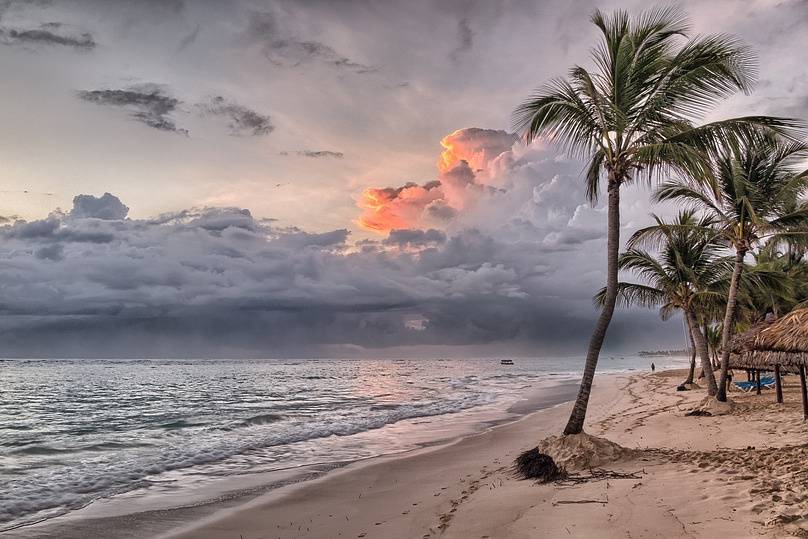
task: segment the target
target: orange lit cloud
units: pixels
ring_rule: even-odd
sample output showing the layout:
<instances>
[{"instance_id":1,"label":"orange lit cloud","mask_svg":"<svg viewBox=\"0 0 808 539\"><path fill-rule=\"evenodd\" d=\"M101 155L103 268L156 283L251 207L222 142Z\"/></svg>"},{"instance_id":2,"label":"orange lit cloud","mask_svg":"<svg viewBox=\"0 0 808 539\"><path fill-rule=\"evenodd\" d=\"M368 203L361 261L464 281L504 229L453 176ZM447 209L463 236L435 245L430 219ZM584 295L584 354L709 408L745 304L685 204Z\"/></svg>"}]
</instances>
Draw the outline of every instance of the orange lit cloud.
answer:
<instances>
[{"instance_id":1,"label":"orange lit cloud","mask_svg":"<svg viewBox=\"0 0 808 539\"><path fill-rule=\"evenodd\" d=\"M488 171L490 165L502 155L508 153L518 138L514 135L503 131L474 128L468 128L455 131L441 140L442 152L437 162L438 180L421 185L409 183L397 188L367 188L362 194L357 205L364 210L357 222L364 229L386 234L392 229L419 228L426 226L439 226L452 218L460 211L467 207L471 199L486 191L492 175Z\"/></svg>"},{"instance_id":2,"label":"orange lit cloud","mask_svg":"<svg viewBox=\"0 0 808 539\"><path fill-rule=\"evenodd\" d=\"M422 185L408 183L398 188L367 188L363 193L358 203L359 207L365 210L357 223L365 229L382 233L386 233L393 229L399 229L410 228L412 223L419 221L424 210L430 203L440 200L443 196L440 187L440 182L435 181Z\"/></svg>"},{"instance_id":3,"label":"orange lit cloud","mask_svg":"<svg viewBox=\"0 0 808 539\"><path fill-rule=\"evenodd\" d=\"M444 149L438 161L438 169L441 174L447 173L456 167L462 161L466 162L472 171L485 171L490 162L505 152L509 151L518 139L516 135L504 131L475 128L467 128L458 130L443 138L440 143Z\"/></svg>"}]
</instances>

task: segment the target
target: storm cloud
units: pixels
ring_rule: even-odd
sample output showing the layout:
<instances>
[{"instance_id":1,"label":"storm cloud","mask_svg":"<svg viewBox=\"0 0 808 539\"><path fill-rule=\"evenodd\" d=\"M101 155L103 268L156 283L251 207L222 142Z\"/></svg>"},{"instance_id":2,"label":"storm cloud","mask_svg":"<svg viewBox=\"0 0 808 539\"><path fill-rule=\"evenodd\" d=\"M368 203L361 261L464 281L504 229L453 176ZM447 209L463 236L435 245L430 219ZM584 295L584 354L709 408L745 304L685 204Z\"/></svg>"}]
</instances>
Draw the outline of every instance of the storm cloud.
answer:
<instances>
[{"instance_id":1,"label":"storm cloud","mask_svg":"<svg viewBox=\"0 0 808 539\"><path fill-rule=\"evenodd\" d=\"M564 353L588 331L594 314L590 295L602 283L602 272L593 270L589 252L602 250L603 234L592 226L578 200L578 192L559 175L574 164L552 159L557 168L519 177L520 171L551 159L548 150L539 147L508 150L482 163L508 161L511 184L505 189L477 193L485 198L486 212L468 204L445 228L394 229L380 239L352 241L348 228L313 233L298 227L281 226L271 219L256 219L248 209L220 207L191 208L148 219L128 219L128 207L114 195L77 195L69 212L54 212L44 220L18 221L0 228L0 268L7 284L0 308L0 343L10 354L140 356L327 354L353 346L355 352L406 346L489 346L497 343L525 351L539 345L544 352ZM657 323L631 311L618 318L610 343L617 347L627 338L628 322L646 328L648 340L658 335ZM442 187L440 181L383 190L392 201L415 189L429 193Z\"/></svg>"},{"instance_id":2,"label":"storm cloud","mask_svg":"<svg viewBox=\"0 0 808 539\"><path fill-rule=\"evenodd\" d=\"M510 112L538 85L588 60L597 32L587 19L594 8L640 10L646 5L638 0L594 1L380 2L304 2L285 0L215 2L71 0L67 1L0 1L0 57L8 70L0 146L9 169L0 209L3 241L0 250L3 284L0 344L9 354L138 356L157 355L373 354L385 347L453 345L531 353L584 350L595 312L590 297L604 283L604 207L586 204L581 163L567 158L547 140L524 146L510 130ZM682 1L697 31L736 34L760 56L760 81L753 95L732 98L711 119L756 112L808 117L803 59L783 51L800 50L807 11L804 0ZM659 322L655 312L620 311L609 333L608 348L681 347L681 326ZM621 193L623 238L648 222L648 211L666 212L649 204L647 188L638 186Z\"/></svg>"}]
</instances>

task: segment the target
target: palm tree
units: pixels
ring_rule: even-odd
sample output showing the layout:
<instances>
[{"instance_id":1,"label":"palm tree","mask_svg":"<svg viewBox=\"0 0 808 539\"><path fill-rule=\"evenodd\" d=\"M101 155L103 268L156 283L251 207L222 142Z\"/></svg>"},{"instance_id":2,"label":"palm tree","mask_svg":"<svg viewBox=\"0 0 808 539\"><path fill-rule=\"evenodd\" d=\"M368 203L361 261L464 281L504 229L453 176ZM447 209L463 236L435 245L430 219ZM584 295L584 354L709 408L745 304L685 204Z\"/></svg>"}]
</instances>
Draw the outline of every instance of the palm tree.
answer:
<instances>
[{"instance_id":1,"label":"palm tree","mask_svg":"<svg viewBox=\"0 0 808 539\"><path fill-rule=\"evenodd\" d=\"M719 353L722 331L721 327L716 325L708 325L705 332L709 352L711 356L713 367L718 369L719 363Z\"/></svg>"},{"instance_id":2,"label":"palm tree","mask_svg":"<svg viewBox=\"0 0 808 539\"><path fill-rule=\"evenodd\" d=\"M797 172L794 166L808 155L808 146L799 141L787 140L769 133L750 134L739 138L729 138L724 145L713 152L708 175L692 177L683 177L669 181L660 186L654 196L657 201L672 200L685 203L702 210L713 220L718 231L735 252L735 261L724 314L721 344L721 375L716 399L726 402L726 384L730 352L727 345L733 334L737 308L739 287L746 254L762 240L781 242L806 234L808 229L808 205L798 201L808 187L808 171Z\"/></svg>"},{"instance_id":3,"label":"palm tree","mask_svg":"<svg viewBox=\"0 0 808 539\"><path fill-rule=\"evenodd\" d=\"M690 360L688 374L685 380L681 385L691 385L694 383L696 363L697 351L695 346L695 342L693 338L692 332L688 328L686 337L688 350L690 354Z\"/></svg>"},{"instance_id":4,"label":"palm tree","mask_svg":"<svg viewBox=\"0 0 808 539\"><path fill-rule=\"evenodd\" d=\"M699 355L708 386L708 394L715 395L717 390L705 337L701 330L696 310L700 303L723 296L720 289L731 269L731 260L717 256L722 244L717 237L710 233L710 222L708 218L697 219L693 211L682 211L671 224L654 215L655 225L639 230L629 241L629 249L619 257L620 270L631 270L648 284L618 282L618 301L628 305L638 305L648 307L659 306L662 319L669 319L677 310L683 313L689 335ZM660 245L659 254L655 256L636 246L648 242ZM603 301L606 293L605 288L596 297L597 302ZM692 383L693 367L687 380Z\"/></svg>"},{"instance_id":5,"label":"palm tree","mask_svg":"<svg viewBox=\"0 0 808 539\"><path fill-rule=\"evenodd\" d=\"M756 252L752 253L755 260L755 269L768 271L771 275L779 277L779 282L772 286L752 291L739 317L749 324L753 324L762 321L770 313L776 318L786 314L796 306L808 299L808 263L804 261L805 250L793 245L787 245L785 251L781 251L778 242L770 241L765 244Z\"/></svg>"},{"instance_id":6,"label":"palm tree","mask_svg":"<svg viewBox=\"0 0 808 539\"><path fill-rule=\"evenodd\" d=\"M579 392L564 434L582 433L590 393L600 351L613 314L618 292L618 255L620 244L620 187L640 178L649 180L661 173L675 172L697 174L703 170L703 151L719 146L721 140L734 133L745 132L753 126L767 126L780 131L792 125L779 119L758 116L725 120L696 127L694 123L721 100L738 91L749 92L756 71L750 51L733 38L722 35L688 38L689 23L678 8L661 8L644 12L632 20L626 11L616 11L611 16L596 10L590 19L602 33L600 43L592 51L594 70L575 65L566 78L554 79L542 86L514 111L514 125L528 142L544 135L557 142L571 155L588 160L586 175L587 196L593 204L598 200L600 178L605 175L608 195L607 212L607 275L604 302L589 344Z\"/></svg>"}]
</instances>

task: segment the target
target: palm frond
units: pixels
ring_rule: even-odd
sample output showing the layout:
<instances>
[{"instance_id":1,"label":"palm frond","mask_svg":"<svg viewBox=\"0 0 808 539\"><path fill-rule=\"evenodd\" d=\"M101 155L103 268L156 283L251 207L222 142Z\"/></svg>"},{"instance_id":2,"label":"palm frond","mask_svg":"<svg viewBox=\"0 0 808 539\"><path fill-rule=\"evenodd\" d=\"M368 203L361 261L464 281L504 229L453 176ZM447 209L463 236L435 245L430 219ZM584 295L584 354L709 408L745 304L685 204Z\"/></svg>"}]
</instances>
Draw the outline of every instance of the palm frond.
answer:
<instances>
[{"instance_id":1,"label":"palm frond","mask_svg":"<svg viewBox=\"0 0 808 539\"><path fill-rule=\"evenodd\" d=\"M625 307L632 306L636 306L652 308L663 303L666 299L664 292L650 286L635 283L619 282L617 299L618 305ZM606 289L602 288L594 297L593 300L596 306L602 307L605 301Z\"/></svg>"}]
</instances>

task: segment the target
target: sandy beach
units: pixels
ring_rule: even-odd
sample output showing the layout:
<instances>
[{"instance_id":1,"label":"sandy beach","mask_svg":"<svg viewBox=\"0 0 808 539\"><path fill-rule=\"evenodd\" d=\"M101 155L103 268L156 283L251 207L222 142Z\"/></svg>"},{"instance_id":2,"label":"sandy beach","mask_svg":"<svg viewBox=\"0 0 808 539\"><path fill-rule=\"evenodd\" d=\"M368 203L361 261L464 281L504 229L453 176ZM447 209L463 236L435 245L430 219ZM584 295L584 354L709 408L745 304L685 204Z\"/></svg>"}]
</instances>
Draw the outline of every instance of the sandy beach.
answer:
<instances>
[{"instance_id":1,"label":"sandy beach","mask_svg":"<svg viewBox=\"0 0 808 539\"><path fill-rule=\"evenodd\" d=\"M681 369L654 373L598 375L592 396L586 432L613 441L628 449L617 459L600 465L611 477L592 477L592 470L570 470L575 480L543 485L516 478L511 467L515 457L547 437L561 432L571 403L552 406L457 440L396 455L367 459L297 482L245 496L174 509L139 512L107 518L69 518L9 532L9 537L160 537L164 539L395 538L672 537L808 537L808 472L804 465L808 456L808 425L802 421L798 376L784 377L785 404L776 405L773 389L760 394L731 391L733 405L726 415L685 416L704 401L705 390L675 391L685 374ZM545 405L571 396L566 392L547 396Z\"/></svg>"},{"instance_id":2,"label":"sandy beach","mask_svg":"<svg viewBox=\"0 0 808 539\"><path fill-rule=\"evenodd\" d=\"M785 405L776 405L771 389L762 394L731 392L735 405L728 415L693 417L684 415L703 401L703 390L674 391L683 374L680 370L651 374L598 376L586 431L638 451L603 467L630 477L569 484L537 484L515 478L510 469L514 457L546 436L560 432L569 409L569 403L533 413L516 422L496 427L445 446L425 449L399 457L373 459L338 470L316 480L281 488L239 507L223 510L164 536L175 538L371 538L630 537L805 536L808 532L808 503L805 437L808 427L802 420L795 377L785 378Z\"/></svg>"}]
</instances>

